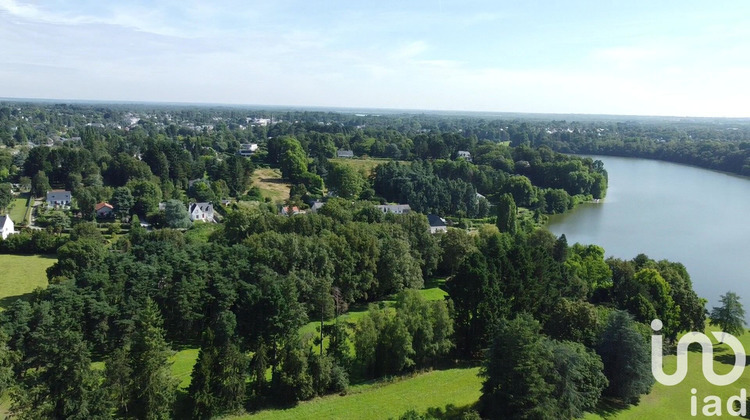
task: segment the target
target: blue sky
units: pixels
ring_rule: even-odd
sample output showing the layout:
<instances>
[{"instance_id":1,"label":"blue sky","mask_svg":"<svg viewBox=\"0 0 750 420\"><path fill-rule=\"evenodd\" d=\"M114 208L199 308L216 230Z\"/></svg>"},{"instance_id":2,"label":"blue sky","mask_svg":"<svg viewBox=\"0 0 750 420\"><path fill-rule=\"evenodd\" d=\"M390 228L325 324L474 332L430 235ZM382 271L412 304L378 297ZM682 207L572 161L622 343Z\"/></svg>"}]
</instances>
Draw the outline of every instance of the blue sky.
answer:
<instances>
[{"instance_id":1,"label":"blue sky","mask_svg":"<svg viewBox=\"0 0 750 420\"><path fill-rule=\"evenodd\" d=\"M214 103L517 112L750 117L750 1L707 2L703 1L422 1L214 1L40 1L0 0L0 97L14 97Z\"/></svg>"}]
</instances>

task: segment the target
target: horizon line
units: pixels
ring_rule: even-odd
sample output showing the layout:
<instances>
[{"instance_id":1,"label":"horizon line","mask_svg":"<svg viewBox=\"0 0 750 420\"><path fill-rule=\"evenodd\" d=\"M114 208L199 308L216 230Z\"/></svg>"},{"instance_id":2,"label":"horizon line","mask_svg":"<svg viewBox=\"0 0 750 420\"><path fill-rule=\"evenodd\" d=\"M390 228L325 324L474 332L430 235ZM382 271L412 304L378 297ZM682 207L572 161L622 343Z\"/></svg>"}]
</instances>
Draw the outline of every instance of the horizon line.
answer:
<instances>
[{"instance_id":1,"label":"horizon line","mask_svg":"<svg viewBox=\"0 0 750 420\"><path fill-rule=\"evenodd\" d=\"M473 116L477 117L481 114L497 116L526 116L543 117L562 116L575 117L616 118L667 119L689 119L750 121L750 117L732 117L677 115L614 114L604 113L600 114L567 112L536 112L514 111L490 111L433 109L362 107L341 106L307 105L287 105L236 103L205 102L165 101L94 99L57 98L0 97L0 102L33 103L82 104L133 105L148 105L194 107L252 108L257 110L272 109L278 109L288 111L322 111L351 113L364 112L372 113L373 111L397 114L417 115L422 114L437 114L461 116Z\"/></svg>"}]
</instances>

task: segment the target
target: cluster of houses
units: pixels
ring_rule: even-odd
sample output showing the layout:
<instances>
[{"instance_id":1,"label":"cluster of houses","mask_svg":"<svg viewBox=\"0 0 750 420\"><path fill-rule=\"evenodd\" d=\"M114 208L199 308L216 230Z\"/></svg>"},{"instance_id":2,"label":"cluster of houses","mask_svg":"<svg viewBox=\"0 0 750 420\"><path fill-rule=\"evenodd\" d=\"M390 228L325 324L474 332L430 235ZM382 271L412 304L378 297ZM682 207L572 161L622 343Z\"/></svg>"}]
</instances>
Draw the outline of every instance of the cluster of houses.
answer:
<instances>
[{"instance_id":1,"label":"cluster of houses","mask_svg":"<svg viewBox=\"0 0 750 420\"><path fill-rule=\"evenodd\" d=\"M188 210L191 221L215 222L215 216L213 204L205 202L199 203L190 203ZM64 209L70 208L72 201L72 195L70 191L62 190L51 190L47 192L46 198L47 208ZM96 213L96 217L105 219L115 217L115 212L112 204L105 202L101 202L96 204L94 209ZM159 209L163 211L165 207L165 203L159 203Z\"/></svg>"}]
</instances>

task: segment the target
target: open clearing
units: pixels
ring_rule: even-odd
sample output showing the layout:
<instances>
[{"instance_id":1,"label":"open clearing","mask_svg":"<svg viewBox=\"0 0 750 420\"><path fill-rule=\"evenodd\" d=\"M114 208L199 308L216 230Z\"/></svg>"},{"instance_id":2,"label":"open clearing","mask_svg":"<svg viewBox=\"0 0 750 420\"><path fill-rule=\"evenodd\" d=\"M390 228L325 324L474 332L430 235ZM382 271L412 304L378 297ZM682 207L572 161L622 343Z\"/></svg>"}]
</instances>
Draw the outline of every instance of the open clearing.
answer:
<instances>
[{"instance_id":1,"label":"open clearing","mask_svg":"<svg viewBox=\"0 0 750 420\"><path fill-rule=\"evenodd\" d=\"M17 225L21 224L24 220L26 216L28 198L25 194L21 196L14 198L9 206L8 213L12 221Z\"/></svg>"},{"instance_id":2,"label":"open clearing","mask_svg":"<svg viewBox=\"0 0 750 420\"><path fill-rule=\"evenodd\" d=\"M47 286L47 282L46 269L56 262L56 258L52 256L39 256L31 255L27 256L15 255L0 255L0 310L9 307L15 300L39 287L43 288Z\"/></svg>"},{"instance_id":3,"label":"open clearing","mask_svg":"<svg viewBox=\"0 0 750 420\"><path fill-rule=\"evenodd\" d=\"M287 419L376 419L397 418L405 412L412 409L422 413L431 408L443 408L450 403L458 407L470 405L477 401L480 395L481 380L478 376L479 368L463 368L431 371L423 374L398 379L393 382L379 382L351 387L346 396L332 395L304 402L292 408L280 410L264 410L257 413L231 418L236 419L272 419L276 420Z\"/></svg>"},{"instance_id":4,"label":"open clearing","mask_svg":"<svg viewBox=\"0 0 750 420\"><path fill-rule=\"evenodd\" d=\"M750 389L750 371L746 371L736 383L721 387L712 385L703 377L701 357L701 352L691 346L691 351L688 352L688 373L685 379L680 384L673 386L666 386L656 383L653 388L651 393L642 397L639 405L625 408L605 404L601 404L596 414L589 414L584 418L588 420L601 419L659 419L663 420L691 418L690 405L691 389L696 388L698 400L697 406L698 418L702 418L703 398L709 395L714 395L720 397L722 402L722 414L728 416L726 409L726 402L729 397L739 394L741 389ZM706 332L714 343L714 371L718 374L724 374L730 371L734 360L733 354L726 344L717 345L709 333L718 329L711 327ZM668 374L674 373L676 369L676 355L664 356L664 371ZM739 338L746 351L750 348L750 334L746 333Z\"/></svg>"},{"instance_id":5,"label":"open clearing","mask_svg":"<svg viewBox=\"0 0 750 420\"><path fill-rule=\"evenodd\" d=\"M281 173L279 169L263 168L259 168L254 171L252 178L252 186L258 187L261 191L262 195L270 199L274 202L281 202L287 200L290 195L290 184L283 181Z\"/></svg>"},{"instance_id":6,"label":"open clearing","mask_svg":"<svg viewBox=\"0 0 750 420\"><path fill-rule=\"evenodd\" d=\"M377 166L391 161L391 159L377 158L367 158L363 159L357 158L350 159L346 158L333 158L328 160L331 162L345 164L353 167L364 174L365 176L369 176L374 168ZM401 163L407 163L404 161L398 161Z\"/></svg>"}]
</instances>

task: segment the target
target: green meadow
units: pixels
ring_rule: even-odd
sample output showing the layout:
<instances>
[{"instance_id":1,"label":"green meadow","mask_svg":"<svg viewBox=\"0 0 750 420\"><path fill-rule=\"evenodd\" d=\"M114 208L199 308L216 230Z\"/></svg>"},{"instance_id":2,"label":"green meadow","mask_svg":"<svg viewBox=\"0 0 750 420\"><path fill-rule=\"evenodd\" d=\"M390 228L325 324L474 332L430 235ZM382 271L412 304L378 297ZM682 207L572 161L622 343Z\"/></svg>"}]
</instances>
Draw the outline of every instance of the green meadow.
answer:
<instances>
[{"instance_id":1,"label":"green meadow","mask_svg":"<svg viewBox=\"0 0 750 420\"><path fill-rule=\"evenodd\" d=\"M406 411L413 410L424 412L431 408L445 409L446 405L453 405L460 408L470 405L477 401L480 395L481 382L478 376L479 368L455 368L457 369L437 370L408 377L399 378L389 382L378 382L352 386L346 396L331 395L303 402L291 408L276 410L264 410L256 413L230 418L238 420L243 419L261 420L266 419L282 420L311 419L378 419L397 418Z\"/></svg>"},{"instance_id":2,"label":"green meadow","mask_svg":"<svg viewBox=\"0 0 750 420\"><path fill-rule=\"evenodd\" d=\"M38 288L43 288L47 286L47 282L46 269L56 262L56 258L51 256L30 256L8 255L0 255L0 310L9 307L14 301Z\"/></svg>"},{"instance_id":3,"label":"green meadow","mask_svg":"<svg viewBox=\"0 0 750 420\"><path fill-rule=\"evenodd\" d=\"M739 395L742 388L750 390L750 368L736 383L726 386L715 386L711 384L703 377L700 347L695 345L690 347L688 354L688 373L685 379L680 384L673 386L665 386L656 382L650 394L643 396L637 406L622 407L612 403L602 403L597 411L586 416L586 420L603 419L621 419L625 420L648 419L682 419L691 417L691 390L696 388L697 392L696 406L697 418L703 418L704 398L709 395L719 396L722 403L721 414L729 418L726 408L727 399L735 395ZM718 374L723 374L730 371L734 362L734 355L726 344L717 345L709 331L718 331L712 327L705 330L714 343L714 371ZM671 355L664 357L664 372L668 374L675 373L677 356ZM739 338L746 351L750 348L750 334L746 333Z\"/></svg>"}]
</instances>

